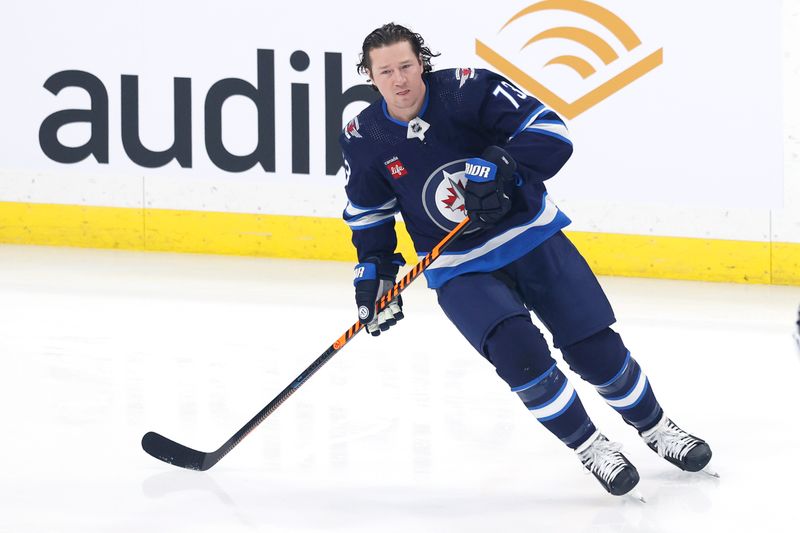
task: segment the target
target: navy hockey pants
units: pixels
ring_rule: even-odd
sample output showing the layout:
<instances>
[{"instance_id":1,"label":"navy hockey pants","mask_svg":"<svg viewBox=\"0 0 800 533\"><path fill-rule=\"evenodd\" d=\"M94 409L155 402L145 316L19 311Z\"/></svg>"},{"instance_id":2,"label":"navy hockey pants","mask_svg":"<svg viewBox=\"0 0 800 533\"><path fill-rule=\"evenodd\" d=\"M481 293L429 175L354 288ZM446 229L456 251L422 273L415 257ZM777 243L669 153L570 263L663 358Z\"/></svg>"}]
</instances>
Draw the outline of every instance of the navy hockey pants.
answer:
<instances>
[{"instance_id":1,"label":"navy hockey pants","mask_svg":"<svg viewBox=\"0 0 800 533\"><path fill-rule=\"evenodd\" d=\"M624 362L627 352L618 336L605 334L615 318L610 304L591 269L575 247L563 233L559 232L523 257L497 271L486 273L471 273L456 277L437 290L438 301L447 316L476 350L493 363L500 376L513 388L539 376L554 364L548 346L538 329L529 319L532 310L552 334L555 347L563 350L567 363L584 378L593 383L600 383L613 376ZM570 357L570 348L597 335L609 339L590 350L573 349L574 357ZM513 317L523 317L525 323L509 322L502 328L497 327ZM490 338L497 347L489 354ZM508 324L515 324L513 330L503 334L502 329L509 330Z\"/></svg>"},{"instance_id":2,"label":"navy hockey pants","mask_svg":"<svg viewBox=\"0 0 800 533\"><path fill-rule=\"evenodd\" d=\"M627 350L618 334L608 327L616 321L612 309L601 287L585 260L563 233L559 232L523 257L497 271L486 273L471 273L454 278L437 290L440 305L448 317L475 348L493 364L498 374L546 427L572 449L589 438L595 429L565 377L558 369L543 336L530 319L529 310L534 312L552 334L556 348L560 348L569 367L592 385L627 422L641 432L657 424L663 413L645 374Z\"/></svg>"}]
</instances>

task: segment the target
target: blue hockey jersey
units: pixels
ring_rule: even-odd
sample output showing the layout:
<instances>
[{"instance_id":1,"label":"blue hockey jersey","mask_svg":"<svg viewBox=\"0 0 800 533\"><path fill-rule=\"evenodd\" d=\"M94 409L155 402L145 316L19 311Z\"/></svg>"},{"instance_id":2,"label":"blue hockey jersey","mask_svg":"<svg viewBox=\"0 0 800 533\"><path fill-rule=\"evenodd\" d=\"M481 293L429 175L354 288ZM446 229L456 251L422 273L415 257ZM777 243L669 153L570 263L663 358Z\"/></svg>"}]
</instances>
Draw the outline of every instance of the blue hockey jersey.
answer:
<instances>
[{"instance_id":1,"label":"blue hockey jersey","mask_svg":"<svg viewBox=\"0 0 800 533\"><path fill-rule=\"evenodd\" d=\"M357 250L359 262L370 256L389 257L396 249L395 214L401 213L418 255L424 256L465 217L463 191L467 181L464 173L466 159L480 156L487 146L498 145L508 151L518 165L511 210L495 227L466 232L424 272L430 288L438 288L454 277L464 273L493 271L521 257L568 224L570 220L548 198L544 182L560 170L572 153L572 146L566 126L558 116L535 98L523 92L503 77L488 70L459 68L436 71L425 75L426 96L418 117L407 123L389 116L383 98L373 103L347 124L340 137L347 179L346 190L348 201L343 217L352 230L352 241Z\"/></svg>"}]
</instances>

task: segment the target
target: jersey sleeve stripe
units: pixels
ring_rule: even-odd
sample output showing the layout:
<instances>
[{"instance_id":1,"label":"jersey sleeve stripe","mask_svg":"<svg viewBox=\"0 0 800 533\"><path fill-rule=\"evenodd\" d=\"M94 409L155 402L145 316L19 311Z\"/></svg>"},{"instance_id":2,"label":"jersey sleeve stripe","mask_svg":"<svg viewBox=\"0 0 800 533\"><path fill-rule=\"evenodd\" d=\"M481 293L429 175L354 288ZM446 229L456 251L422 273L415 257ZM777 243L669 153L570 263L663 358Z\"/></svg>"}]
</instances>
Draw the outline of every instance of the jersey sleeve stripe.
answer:
<instances>
[{"instance_id":1,"label":"jersey sleeve stripe","mask_svg":"<svg viewBox=\"0 0 800 533\"><path fill-rule=\"evenodd\" d=\"M359 231L368 229L388 223L394 221L394 217L392 216L368 224L360 225L350 225L351 231Z\"/></svg>"},{"instance_id":2,"label":"jersey sleeve stripe","mask_svg":"<svg viewBox=\"0 0 800 533\"><path fill-rule=\"evenodd\" d=\"M531 125L540 115L549 111L542 103L524 120L513 134L509 137L508 141L510 141L519 134L527 127Z\"/></svg>"},{"instance_id":3,"label":"jersey sleeve stripe","mask_svg":"<svg viewBox=\"0 0 800 533\"><path fill-rule=\"evenodd\" d=\"M372 214L368 214L361 216L356 219L345 219L345 221L352 230L361 230L376 226L394 220L395 215L395 211L388 212L385 212Z\"/></svg>"},{"instance_id":4,"label":"jersey sleeve stripe","mask_svg":"<svg viewBox=\"0 0 800 533\"><path fill-rule=\"evenodd\" d=\"M529 132L547 135L558 139L568 144L572 145L569 135L569 133L565 125L561 124L549 124L537 123L525 129L524 131Z\"/></svg>"},{"instance_id":5,"label":"jersey sleeve stripe","mask_svg":"<svg viewBox=\"0 0 800 533\"><path fill-rule=\"evenodd\" d=\"M346 211L343 216L345 221L349 224L351 224L369 217L378 217L384 215L388 215L392 216L399 211L395 207L394 209L390 208L391 209L383 209L363 212L359 214L350 217Z\"/></svg>"},{"instance_id":6,"label":"jersey sleeve stripe","mask_svg":"<svg viewBox=\"0 0 800 533\"><path fill-rule=\"evenodd\" d=\"M360 206L349 201L344 211L345 217L354 217L366 213L391 209L396 209L397 203L397 198L392 198L392 199L379 206L369 207Z\"/></svg>"}]
</instances>

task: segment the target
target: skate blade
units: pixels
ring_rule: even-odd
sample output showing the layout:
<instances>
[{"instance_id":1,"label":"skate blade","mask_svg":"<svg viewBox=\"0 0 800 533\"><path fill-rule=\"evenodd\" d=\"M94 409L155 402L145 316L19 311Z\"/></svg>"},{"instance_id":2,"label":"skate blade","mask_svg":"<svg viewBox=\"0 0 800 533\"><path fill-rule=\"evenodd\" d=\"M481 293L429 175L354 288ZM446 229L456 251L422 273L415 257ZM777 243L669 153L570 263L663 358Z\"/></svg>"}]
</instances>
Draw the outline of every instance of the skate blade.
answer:
<instances>
[{"instance_id":1,"label":"skate blade","mask_svg":"<svg viewBox=\"0 0 800 533\"><path fill-rule=\"evenodd\" d=\"M639 491L635 490L632 490L625 495L628 496L628 497L641 503L647 503L646 499L643 496Z\"/></svg>"},{"instance_id":2,"label":"skate blade","mask_svg":"<svg viewBox=\"0 0 800 533\"><path fill-rule=\"evenodd\" d=\"M715 470L713 470L708 466L707 466L700 471L705 474L715 478L719 480L720 476Z\"/></svg>"}]
</instances>

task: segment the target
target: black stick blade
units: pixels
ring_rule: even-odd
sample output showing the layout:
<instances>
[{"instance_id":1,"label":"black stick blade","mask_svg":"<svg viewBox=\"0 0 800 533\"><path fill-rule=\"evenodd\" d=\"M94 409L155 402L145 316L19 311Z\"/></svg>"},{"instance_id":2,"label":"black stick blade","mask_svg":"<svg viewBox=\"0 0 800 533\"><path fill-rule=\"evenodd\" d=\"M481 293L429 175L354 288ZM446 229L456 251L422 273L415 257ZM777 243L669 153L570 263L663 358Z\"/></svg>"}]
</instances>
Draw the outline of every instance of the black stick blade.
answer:
<instances>
[{"instance_id":1,"label":"black stick blade","mask_svg":"<svg viewBox=\"0 0 800 533\"><path fill-rule=\"evenodd\" d=\"M203 452L197 451L175 442L155 432L147 432L142 439L142 448L149 454L157 459L173 465L188 469L205 471L213 465L206 461L208 454Z\"/></svg>"}]
</instances>

